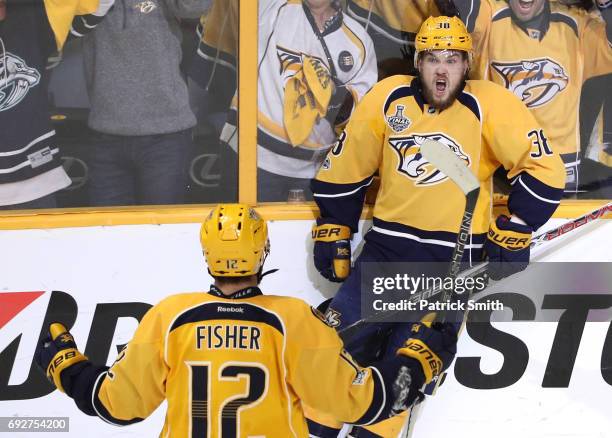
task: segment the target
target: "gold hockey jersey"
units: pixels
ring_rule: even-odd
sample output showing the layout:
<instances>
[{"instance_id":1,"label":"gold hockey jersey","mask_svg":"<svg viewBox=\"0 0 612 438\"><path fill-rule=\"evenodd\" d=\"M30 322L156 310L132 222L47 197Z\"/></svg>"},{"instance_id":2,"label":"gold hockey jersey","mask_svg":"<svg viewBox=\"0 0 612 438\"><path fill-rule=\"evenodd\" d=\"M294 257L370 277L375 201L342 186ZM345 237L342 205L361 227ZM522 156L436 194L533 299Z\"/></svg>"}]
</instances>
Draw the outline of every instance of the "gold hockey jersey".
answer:
<instances>
[{"instance_id":1,"label":"gold hockey jersey","mask_svg":"<svg viewBox=\"0 0 612 438\"><path fill-rule=\"evenodd\" d=\"M110 423L124 425L143 419L153 412L164 399L168 400L166 420L160 437L254 437L283 438L308 436L302 403L329 413L342 421L366 423L376 420L385 403L384 386L377 368L360 368L343 349L342 343L335 330L324 323L322 315L302 301L294 298L262 295L258 288L248 288L232 299L199 292L171 296L150 309L141 322L132 340L120 354L112 367L98 377L93 390L93 406L97 414Z\"/></svg>"},{"instance_id":2,"label":"gold hockey jersey","mask_svg":"<svg viewBox=\"0 0 612 438\"><path fill-rule=\"evenodd\" d=\"M465 197L452 181L426 161L419 152L420 145L427 137L444 143L467 164L481 182L480 195L472 223L472 233L479 236L467 248L481 246L491 218L492 173L501 165L508 170L509 177L513 179L513 188L509 201L510 210L536 229L548 219L558 205L564 183L564 174L561 160L541 127L518 99L502 87L487 81L468 81L454 103L442 112L428 106L423 99L419 80L410 76L393 76L378 83L365 97L355 111L344 132L329 154L312 185L314 197L320 207L322 217L331 218L356 230L365 190L376 171L380 176L380 187L374 209L373 231L389 236L408 239L432 246L453 247L465 204Z\"/></svg>"},{"instance_id":3,"label":"gold hockey jersey","mask_svg":"<svg viewBox=\"0 0 612 438\"><path fill-rule=\"evenodd\" d=\"M612 72L612 49L607 39L605 22L595 16L577 8L569 8L557 2L546 1L542 19L539 25L520 24L513 19L511 10L505 1L482 0L478 11L469 18L468 28L473 26L475 50L477 57L476 64L472 71L472 77L490 80L505 87L521 99L533 114L540 125L544 127L551 143L561 155L566 166L568 187L575 185L580 158L579 117L580 95L583 83L591 77Z\"/></svg>"},{"instance_id":4,"label":"gold hockey jersey","mask_svg":"<svg viewBox=\"0 0 612 438\"><path fill-rule=\"evenodd\" d=\"M347 12L358 21L369 31L373 30L383 35L389 40L399 44L414 43L414 39L423 21L430 16L436 16L440 14L434 0L347 0Z\"/></svg>"}]
</instances>

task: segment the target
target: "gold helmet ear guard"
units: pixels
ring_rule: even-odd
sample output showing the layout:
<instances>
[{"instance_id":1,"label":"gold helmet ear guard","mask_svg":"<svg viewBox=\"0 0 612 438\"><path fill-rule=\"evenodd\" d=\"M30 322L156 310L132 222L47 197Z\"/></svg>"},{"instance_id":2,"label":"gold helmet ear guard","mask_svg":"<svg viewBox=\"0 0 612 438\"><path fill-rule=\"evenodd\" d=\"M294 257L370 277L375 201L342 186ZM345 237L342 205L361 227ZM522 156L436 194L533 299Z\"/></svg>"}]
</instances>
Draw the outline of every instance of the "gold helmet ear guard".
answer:
<instances>
[{"instance_id":1,"label":"gold helmet ear guard","mask_svg":"<svg viewBox=\"0 0 612 438\"><path fill-rule=\"evenodd\" d=\"M472 38L464 24L458 17L439 16L437 17L430 17L425 20L421 26L415 38L415 53L414 64L416 69L419 55L422 52L434 50L456 50L466 52L468 55L469 64L471 65L472 59Z\"/></svg>"},{"instance_id":2,"label":"gold helmet ear guard","mask_svg":"<svg viewBox=\"0 0 612 438\"><path fill-rule=\"evenodd\" d=\"M266 222L259 215L255 210L243 204L219 204L209 215L201 226L200 239L202 247L210 273L214 276L231 277L249 276L259 273L269 252L269 242Z\"/></svg>"}]
</instances>

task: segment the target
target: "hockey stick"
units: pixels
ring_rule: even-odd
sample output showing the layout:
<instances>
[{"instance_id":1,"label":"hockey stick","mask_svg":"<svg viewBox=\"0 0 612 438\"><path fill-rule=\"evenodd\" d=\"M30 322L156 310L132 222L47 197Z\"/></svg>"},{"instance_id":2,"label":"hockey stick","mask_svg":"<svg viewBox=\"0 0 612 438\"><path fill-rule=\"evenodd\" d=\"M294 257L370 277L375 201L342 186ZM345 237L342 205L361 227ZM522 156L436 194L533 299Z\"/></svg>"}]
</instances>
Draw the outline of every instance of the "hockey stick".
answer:
<instances>
[{"instance_id":1,"label":"hockey stick","mask_svg":"<svg viewBox=\"0 0 612 438\"><path fill-rule=\"evenodd\" d=\"M612 203L609 203L578 218L570 220L550 230L533 237L530 247L532 250L540 246L579 228L586 224L603 217L608 213L612 213ZM401 310L393 311L379 312L357 321L339 331L339 334L345 343L349 340L365 325L369 323L383 322L388 321L399 314L406 313ZM488 262L482 262L459 273L456 277L463 278L472 278L482 274L487 270ZM416 302L434 297L442 292L440 288L428 288L416 293L410 297L409 301Z\"/></svg>"},{"instance_id":2,"label":"hockey stick","mask_svg":"<svg viewBox=\"0 0 612 438\"><path fill-rule=\"evenodd\" d=\"M533 249L539 246L604 216L610 211L612 212L612 202L599 208L576 219L569 221L554 229L540 234L532 239L530 248ZM400 434L400 438L411 438L414 431L414 425L420 415L421 410L425 401L424 399L422 402L412 407L408 417ZM472 276L486 270L488 262L485 262L470 269L462 272L459 276ZM432 395L444 379L445 371L438 378L435 382L431 382L432 388L431 393ZM461 324L458 334L462 332L467 320L469 311L466 311L463 316L463 320Z\"/></svg>"},{"instance_id":3,"label":"hockey stick","mask_svg":"<svg viewBox=\"0 0 612 438\"><path fill-rule=\"evenodd\" d=\"M460 158L447 146L437 141L426 139L421 146L420 151L430 164L437 168L458 186L467 199L459 230L451 259L449 270L449 275L454 278L459 272L465 247L471 235L470 231L473 214L479 194L479 181L467 166L465 162ZM345 343L353 337L364 325L374 322L383 322L397 315L403 311L393 311L389 312L380 312L358 321L346 327L338 332ZM409 301L416 301L429 298L436 294L442 293L441 301L449 300L453 294L451 289L430 288L412 295ZM444 319L444 312L438 313L438 319Z\"/></svg>"},{"instance_id":4,"label":"hockey stick","mask_svg":"<svg viewBox=\"0 0 612 438\"><path fill-rule=\"evenodd\" d=\"M531 246L532 250L533 248L566 234L578 228L604 216L609 212L612 212L612 202L610 202L605 205L573 220L568 221L560 226L532 238Z\"/></svg>"},{"instance_id":5,"label":"hockey stick","mask_svg":"<svg viewBox=\"0 0 612 438\"><path fill-rule=\"evenodd\" d=\"M450 262L448 274L451 278L455 278L459 273L465 248L471 236L471 222L478 198L480 189L480 183L464 161L445 144L431 139L424 139L419 151L428 162L456 184L466 198L465 207ZM372 321L372 317L381 314L376 314L371 317L357 321L339 332L340 337L346 342L364 325ZM411 420L416 417L418 410L415 405L406 421L405 429L407 434L411 432ZM450 288L445 288L436 291L442 294L442 301L450 300L454 291ZM445 320L445 312L438 312L436 319L441 321ZM387 312L394 315L398 312ZM423 299L424 294L420 294L420 298ZM382 322L378 318L375 322Z\"/></svg>"},{"instance_id":6,"label":"hockey stick","mask_svg":"<svg viewBox=\"0 0 612 438\"><path fill-rule=\"evenodd\" d=\"M443 173L458 186L465 196L466 200L464 211L456 241L451 259L449 270L449 276L454 279L460 270L465 247L471 235L471 222L478 198L480 189L480 183L476 177L467 165L465 161L460 158L447 146L437 141L427 139L421 146L420 151L427 161L438 169ZM445 288L442 292L441 301L444 302L451 299L453 292L451 288ZM444 321L445 317L445 311L438 312L437 319Z\"/></svg>"},{"instance_id":7,"label":"hockey stick","mask_svg":"<svg viewBox=\"0 0 612 438\"><path fill-rule=\"evenodd\" d=\"M426 140L421 147L420 151L426 159L443 173L458 186L466 198L464 211L450 263L448 276L453 279L457 278L460 270L466 244L471 236L471 222L480 191L480 183L466 163L444 144L431 140ZM411 408L408 416L405 422L401 436L405 438L410 438L414 429L414 424L418 417L423 403L419 403ZM442 288L441 302L451 301L453 292L452 287ZM446 318L446 311L442 310L436 314L436 320L444 322Z\"/></svg>"}]
</instances>

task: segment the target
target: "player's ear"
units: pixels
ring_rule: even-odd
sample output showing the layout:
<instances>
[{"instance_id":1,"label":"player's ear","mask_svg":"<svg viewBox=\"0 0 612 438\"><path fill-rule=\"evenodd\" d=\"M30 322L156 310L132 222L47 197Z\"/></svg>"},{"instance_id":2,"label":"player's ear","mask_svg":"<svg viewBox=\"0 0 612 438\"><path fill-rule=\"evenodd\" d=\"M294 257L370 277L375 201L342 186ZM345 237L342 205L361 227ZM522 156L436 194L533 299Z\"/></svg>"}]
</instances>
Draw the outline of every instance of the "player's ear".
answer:
<instances>
[{"instance_id":1,"label":"player's ear","mask_svg":"<svg viewBox=\"0 0 612 438\"><path fill-rule=\"evenodd\" d=\"M464 78L467 79L469 72L470 68L470 64L469 60L464 57L465 58L462 58L464 66Z\"/></svg>"}]
</instances>

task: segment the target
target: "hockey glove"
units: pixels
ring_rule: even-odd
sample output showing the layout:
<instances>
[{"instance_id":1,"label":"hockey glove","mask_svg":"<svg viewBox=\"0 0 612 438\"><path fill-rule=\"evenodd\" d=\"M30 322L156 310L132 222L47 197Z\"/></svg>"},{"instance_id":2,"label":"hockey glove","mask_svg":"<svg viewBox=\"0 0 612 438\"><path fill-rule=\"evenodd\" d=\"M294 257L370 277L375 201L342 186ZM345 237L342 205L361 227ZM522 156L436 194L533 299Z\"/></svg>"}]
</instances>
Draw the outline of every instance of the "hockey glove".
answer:
<instances>
[{"instance_id":1,"label":"hockey glove","mask_svg":"<svg viewBox=\"0 0 612 438\"><path fill-rule=\"evenodd\" d=\"M457 334L455 325L451 323L429 322L420 322L412 325L410 338L405 342L404 346L397 350L397 354L404 356L408 359L412 372L413 378L417 377L420 384L427 384L435 377L439 375L450 366L456 354ZM420 374L413 371L420 370Z\"/></svg>"},{"instance_id":2,"label":"hockey glove","mask_svg":"<svg viewBox=\"0 0 612 438\"><path fill-rule=\"evenodd\" d=\"M406 341L405 345L399 349L395 358L379 362L374 365L382 374L387 394L393 394L388 398L387 415L391 416L396 415L410 408L415 404L423 400L424 396L421 390L423 386L448 367L452 361L456 353L457 336L455 326L450 323L437 323L422 322L413 325L410 338Z\"/></svg>"},{"instance_id":3,"label":"hockey glove","mask_svg":"<svg viewBox=\"0 0 612 438\"><path fill-rule=\"evenodd\" d=\"M488 233L487 239L484 245L484 251L490 263L488 270L489 277L495 280L499 280L523 270L527 267L530 259L530 249L532 230L530 226L512 222L506 215L500 215L494 223L491 223Z\"/></svg>"},{"instance_id":4,"label":"hockey glove","mask_svg":"<svg viewBox=\"0 0 612 438\"><path fill-rule=\"evenodd\" d=\"M314 263L316 268L322 276L333 282L342 282L347 278L350 272L351 254L350 240L351 236L351 232L349 227L329 222L326 219L318 218L317 225L312 228L312 237L314 241Z\"/></svg>"},{"instance_id":5,"label":"hockey glove","mask_svg":"<svg viewBox=\"0 0 612 438\"><path fill-rule=\"evenodd\" d=\"M77 364L87 361L87 357L79 352L72 336L62 324L58 323L52 323L49 328L50 336L42 340L38 346L35 355L36 362L46 374L49 380L62 392L67 392L67 388L63 387L67 379L62 380L62 373L68 370L68 374L75 370Z\"/></svg>"}]
</instances>

